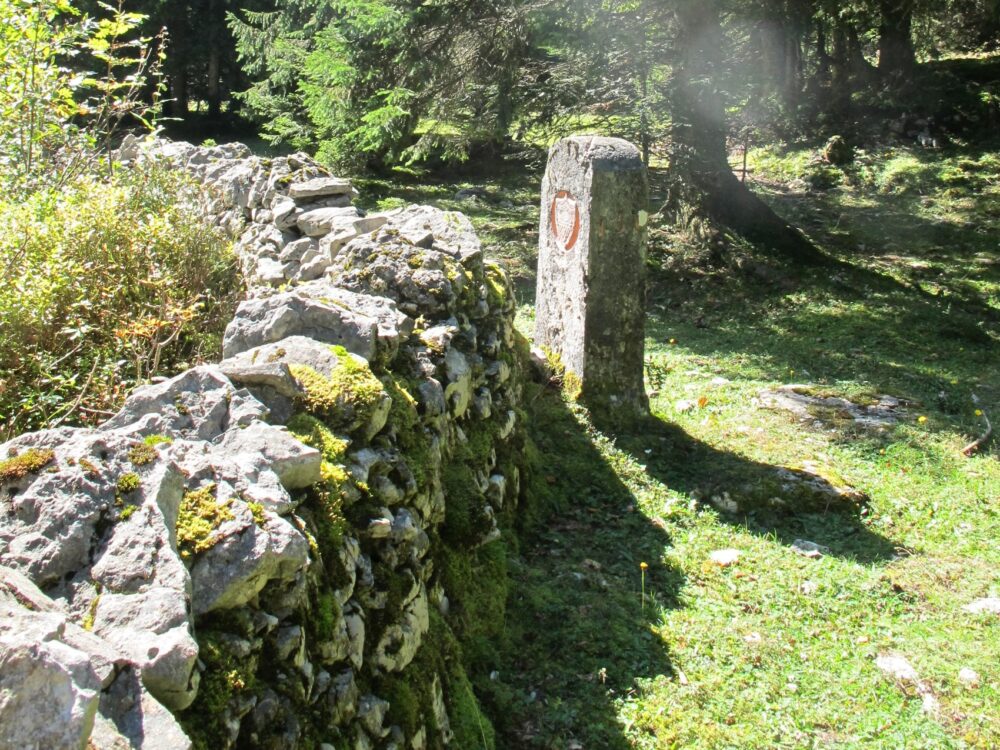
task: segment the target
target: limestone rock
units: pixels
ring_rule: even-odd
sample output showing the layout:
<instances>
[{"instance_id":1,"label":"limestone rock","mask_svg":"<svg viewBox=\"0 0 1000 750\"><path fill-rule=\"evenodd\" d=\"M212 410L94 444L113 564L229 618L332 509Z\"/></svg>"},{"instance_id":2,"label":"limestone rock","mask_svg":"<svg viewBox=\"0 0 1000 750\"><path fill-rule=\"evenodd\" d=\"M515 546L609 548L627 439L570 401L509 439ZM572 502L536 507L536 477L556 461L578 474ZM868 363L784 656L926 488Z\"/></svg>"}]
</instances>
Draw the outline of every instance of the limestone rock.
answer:
<instances>
[{"instance_id":1,"label":"limestone rock","mask_svg":"<svg viewBox=\"0 0 1000 750\"><path fill-rule=\"evenodd\" d=\"M147 688L160 700L177 709L189 704L198 686L193 674L198 648L191 635L187 604L190 594L190 579L175 550L174 531L183 491L183 477L175 464L132 436L120 432L77 429L63 429L25 435L3 447L6 451L51 450L53 458L48 470L22 479L10 501L13 512L0 517L0 563L17 569L39 585L54 587L80 619L90 616L94 630L142 669ZM95 597L95 586L100 586L101 596Z\"/></svg>"},{"instance_id":2,"label":"limestone rock","mask_svg":"<svg viewBox=\"0 0 1000 750\"><path fill-rule=\"evenodd\" d=\"M256 596L267 583L273 580L292 580L309 562L309 548L305 537L285 519L269 513L263 526L258 526L249 510L238 502L233 502L230 506L235 518L222 524L218 531L217 540L212 547L197 557L191 571L193 587L193 605L196 616L220 609L228 609L244 605Z\"/></svg>"},{"instance_id":3,"label":"limestone rock","mask_svg":"<svg viewBox=\"0 0 1000 750\"><path fill-rule=\"evenodd\" d=\"M297 289L261 299L251 299L240 304L234 318L227 327L223 344L223 355L227 358L261 345L276 342L294 335L301 335L328 343L342 345L349 351L371 360L377 353L378 324L375 319L344 308L332 300L314 298Z\"/></svg>"},{"instance_id":4,"label":"limestone rock","mask_svg":"<svg viewBox=\"0 0 1000 750\"><path fill-rule=\"evenodd\" d=\"M440 251L419 247L407 241L398 230L383 228L377 232L355 238L340 251L328 272L337 285L353 291L388 297L396 301L400 310L414 317L424 314L428 319L449 317L466 282L463 274L454 259Z\"/></svg>"},{"instance_id":5,"label":"limestone rock","mask_svg":"<svg viewBox=\"0 0 1000 750\"><path fill-rule=\"evenodd\" d=\"M35 613L15 603L0 603L0 746L10 748L83 748L91 733L97 711L102 681L91 665L88 654L63 642L59 632L66 628L65 617L52 613Z\"/></svg>"},{"instance_id":6,"label":"limestone rock","mask_svg":"<svg viewBox=\"0 0 1000 750\"><path fill-rule=\"evenodd\" d=\"M260 452L229 453L222 443L210 444L201 442L179 441L170 446L168 453L187 477L188 486L194 488L214 484L216 501L224 504L234 499L246 502L255 502L277 514L284 514L292 510L297 505L283 485L281 479L272 469L266 457ZM282 440L291 440L291 436L282 436Z\"/></svg>"},{"instance_id":7,"label":"limestone rock","mask_svg":"<svg viewBox=\"0 0 1000 750\"><path fill-rule=\"evenodd\" d=\"M139 678L134 669L125 669L101 696L99 720L107 716L106 725L109 730L112 726L135 750L190 750L192 744L171 713L142 689ZM96 750L104 750L108 745L102 743L100 733L96 731L91 741Z\"/></svg>"},{"instance_id":8,"label":"limestone rock","mask_svg":"<svg viewBox=\"0 0 1000 750\"><path fill-rule=\"evenodd\" d=\"M195 667L199 651L189 629L186 601L172 590L162 587L131 596L109 593L101 594L94 612L94 631L141 669L143 683L165 705L174 710L186 708L193 701L198 685L198 677Z\"/></svg>"},{"instance_id":9,"label":"limestone rock","mask_svg":"<svg viewBox=\"0 0 1000 750\"><path fill-rule=\"evenodd\" d=\"M266 415L266 408L246 391L238 391L219 369L213 366L199 366L161 383L140 388L134 391L117 414L102 425L103 429L127 429L144 436L159 435L204 440L211 440L235 426L245 425Z\"/></svg>"},{"instance_id":10,"label":"limestone rock","mask_svg":"<svg viewBox=\"0 0 1000 750\"><path fill-rule=\"evenodd\" d=\"M300 231L308 237L321 237L339 228L352 225L354 220L362 215L357 209L349 206L337 208L316 208L306 211L298 216L297 225Z\"/></svg>"},{"instance_id":11,"label":"limestone rock","mask_svg":"<svg viewBox=\"0 0 1000 750\"><path fill-rule=\"evenodd\" d=\"M472 394L472 373L468 359L460 352L453 348L447 351L444 362L444 368L448 383L444 391L445 398L451 408L452 414L457 418L462 417L468 408Z\"/></svg>"},{"instance_id":12,"label":"limestone rock","mask_svg":"<svg viewBox=\"0 0 1000 750\"><path fill-rule=\"evenodd\" d=\"M292 198L299 199L320 197L332 195L342 195L351 193L352 187L350 180L333 177L316 177L309 180L293 183L289 186L288 193Z\"/></svg>"},{"instance_id":13,"label":"limestone rock","mask_svg":"<svg viewBox=\"0 0 1000 750\"><path fill-rule=\"evenodd\" d=\"M188 749L191 744L170 713L149 695L127 658L94 634L71 623L43 593L11 569L0 569L0 747L21 748L136 748L140 750ZM35 609L29 610L20 602L29 600Z\"/></svg>"},{"instance_id":14,"label":"limestone rock","mask_svg":"<svg viewBox=\"0 0 1000 750\"><path fill-rule=\"evenodd\" d=\"M243 356L249 352L241 352L238 356L220 362L220 369L232 382L249 387L269 389L262 392L293 399L301 398L306 394L292 375L286 363L263 360L257 363ZM257 396L269 409L273 410L267 399ZM254 352L264 347L258 347L249 351Z\"/></svg>"},{"instance_id":15,"label":"limestone rock","mask_svg":"<svg viewBox=\"0 0 1000 750\"><path fill-rule=\"evenodd\" d=\"M418 593L405 609L401 621L387 627L375 649L375 661L379 668L392 672L401 671L410 663L416 654L429 627L429 616L427 590L421 582Z\"/></svg>"},{"instance_id":16,"label":"limestone rock","mask_svg":"<svg viewBox=\"0 0 1000 750\"><path fill-rule=\"evenodd\" d=\"M481 243L470 221L464 214L454 211L445 211L429 206L408 206L390 220L389 227L398 230L402 237L412 243L422 246L427 242L426 237L430 234L431 240L427 246L465 263L481 261Z\"/></svg>"},{"instance_id":17,"label":"limestone rock","mask_svg":"<svg viewBox=\"0 0 1000 750\"><path fill-rule=\"evenodd\" d=\"M267 467L276 474L284 487L291 489L306 487L320 481L320 471L321 455L319 451L300 442L285 429L260 422L255 422L242 429L230 430L221 437L214 450L224 456L235 456L241 454L260 456Z\"/></svg>"},{"instance_id":18,"label":"limestone rock","mask_svg":"<svg viewBox=\"0 0 1000 750\"><path fill-rule=\"evenodd\" d=\"M360 698L358 709L358 718L371 736L381 738L388 732L384 730L384 722L389 709L389 702L370 694L366 694Z\"/></svg>"},{"instance_id":19,"label":"limestone rock","mask_svg":"<svg viewBox=\"0 0 1000 750\"><path fill-rule=\"evenodd\" d=\"M357 712L360 693L355 680L354 671L347 669L333 677L330 690L328 692L327 707L332 723L336 725L342 725L354 718Z\"/></svg>"},{"instance_id":20,"label":"limestone rock","mask_svg":"<svg viewBox=\"0 0 1000 750\"><path fill-rule=\"evenodd\" d=\"M320 251L327 260L331 260L335 258L346 244L360 235L375 231L389 220L385 214L375 214L357 218L348 218L337 222L319 242Z\"/></svg>"},{"instance_id":21,"label":"limestone rock","mask_svg":"<svg viewBox=\"0 0 1000 750\"><path fill-rule=\"evenodd\" d=\"M393 299L383 296L359 293L335 286L324 279L302 284L297 288L299 292L312 298L325 300L376 321L377 329L377 349L379 356L390 361L395 355L401 342L406 340L411 335L414 325L413 319L402 311ZM364 356L362 352L352 352ZM364 357L370 361L372 357Z\"/></svg>"},{"instance_id":22,"label":"limestone rock","mask_svg":"<svg viewBox=\"0 0 1000 750\"><path fill-rule=\"evenodd\" d=\"M906 401L886 395L878 396L875 402L867 404L857 404L841 397L811 395L814 388L806 384L787 384L772 390L762 391L759 396L761 405L766 408L788 411L802 421L822 427L847 423L853 426L874 430L884 430L894 425L906 415Z\"/></svg>"}]
</instances>

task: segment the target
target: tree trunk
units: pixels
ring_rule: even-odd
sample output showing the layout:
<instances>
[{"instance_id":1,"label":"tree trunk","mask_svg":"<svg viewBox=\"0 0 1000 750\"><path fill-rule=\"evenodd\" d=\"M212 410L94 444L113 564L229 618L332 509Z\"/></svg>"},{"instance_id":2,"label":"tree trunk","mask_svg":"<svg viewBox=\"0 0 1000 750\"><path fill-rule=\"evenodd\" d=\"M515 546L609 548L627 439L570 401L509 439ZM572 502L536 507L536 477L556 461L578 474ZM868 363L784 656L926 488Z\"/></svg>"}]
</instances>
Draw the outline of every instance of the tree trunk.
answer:
<instances>
[{"instance_id":1,"label":"tree trunk","mask_svg":"<svg viewBox=\"0 0 1000 750\"><path fill-rule=\"evenodd\" d=\"M679 55L672 83L672 136L670 165L671 177L664 213L684 228L696 231L707 224L720 226L803 262L819 263L825 258L803 234L783 220L739 181L728 163L723 103L716 90L712 76L719 67L723 37L716 0L685 0L678 10L679 32L676 44Z\"/></svg>"},{"instance_id":2,"label":"tree trunk","mask_svg":"<svg viewBox=\"0 0 1000 750\"><path fill-rule=\"evenodd\" d=\"M830 81L831 69L831 58L827 48L827 37L826 30L822 22L818 22L816 26L816 40L817 72L816 77L821 85L825 85Z\"/></svg>"},{"instance_id":3,"label":"tree trunk","mask_svg":"<svg viewBox=\"0 0 1000 750\"><path fill-rule=\"evenodd\" d=\"M221 63L221 44L220 35L225 23L224 8L215 0L209 0L206 20L209 25L208 36L208 51L206 93L210 119L214 122L218 122L221 112L222 97L220 85Z\"/></svg>"},{"instance_id":4,"label":"tree trunk","mask_svg":"<svg viewBox=\"0 0 1000 750\"><path fill-rule=\"evenodd\" d=\"M802 31L791 21L786 21L788 27L784 30L784 85L782 93L787 107L794 107L798 102L802 88L802 52L800 35Z\"/></svg>"},{"instance_id":5,"label":"tree trunk","mask_svg":"<svg viewBox=\"0 0 1000 750\"><path fill-rule=\"evenodd\" d=\"M909 76L916 64L911 32L913 12L913 0L881 0L880 7L882 18L879 30L879 56L878 71L884 76L900 75Z\"/></svg>"}]
</instances>

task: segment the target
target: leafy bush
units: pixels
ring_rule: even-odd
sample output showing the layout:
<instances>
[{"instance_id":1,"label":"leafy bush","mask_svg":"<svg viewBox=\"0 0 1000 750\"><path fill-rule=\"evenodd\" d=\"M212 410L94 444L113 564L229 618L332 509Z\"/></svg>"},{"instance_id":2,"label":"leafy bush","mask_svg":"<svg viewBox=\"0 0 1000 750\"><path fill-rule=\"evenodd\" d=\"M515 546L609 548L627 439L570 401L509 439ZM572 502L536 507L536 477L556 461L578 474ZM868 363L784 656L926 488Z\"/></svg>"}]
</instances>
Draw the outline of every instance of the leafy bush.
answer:
<instances>
[{"instance_id":1,"label":"leafy bush","mask_svg":"<svg viewBox=\"0 0 1000 750\"><path fill-rule=\"evenodd\" d=\"M0 203L0 221L6 230L0 236L0 439L21 431L70 421L88 423L100 421L121 402L129 389L153 375L178 371L196 359L217 356L222 330L230 318L240 292L235 260L226 238L199 219L194 206L196 190L186 177L154 165L119 171L108 180L86 175L57 191L37 191L22 203Z\"/></svg>"},{"instance_id":2,"label":"leafy bush","mask_svg":"<svg viewBox=\"0 0 1000 750\"><path fill-rule=\"evenodd\" d=\"M66 0L0 0L0 56L5 62L0 68L0 191L23 196L39 188L62 185L82 173L96 170L102 153L107 150L116 129L122 124L154 130L162 91L163 37L154 52L149 40L135 34L145 15L123 10L123 0L116 7L98 2L106 17L94 19L84 16Z\"/></svg>"}]
</instances>

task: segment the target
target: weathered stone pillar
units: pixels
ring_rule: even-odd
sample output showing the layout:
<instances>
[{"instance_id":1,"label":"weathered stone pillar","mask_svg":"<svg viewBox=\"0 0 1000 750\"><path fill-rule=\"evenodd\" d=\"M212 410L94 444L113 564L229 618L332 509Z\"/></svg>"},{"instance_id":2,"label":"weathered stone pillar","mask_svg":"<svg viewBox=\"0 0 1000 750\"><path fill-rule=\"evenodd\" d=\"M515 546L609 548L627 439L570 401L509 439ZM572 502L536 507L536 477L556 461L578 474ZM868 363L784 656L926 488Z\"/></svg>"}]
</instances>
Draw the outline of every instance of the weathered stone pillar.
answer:
<instances>
[{"instance_id":1,"label":"weathered stone pillar","mask_svg":"<svg viewBox=\"0 0 1000 750\"><path fill-rule=\"evenodd\" d=\"M581 400L595 407L626 417L648 412L643 376L645 295L644 290L644 269L648 191L646 171L636 147L621 139L596 136L573 136L559 141L550 150L542 188L535 335L535 343L559 354L570 378L578 381Z\"/></svg>"}]
</instances>

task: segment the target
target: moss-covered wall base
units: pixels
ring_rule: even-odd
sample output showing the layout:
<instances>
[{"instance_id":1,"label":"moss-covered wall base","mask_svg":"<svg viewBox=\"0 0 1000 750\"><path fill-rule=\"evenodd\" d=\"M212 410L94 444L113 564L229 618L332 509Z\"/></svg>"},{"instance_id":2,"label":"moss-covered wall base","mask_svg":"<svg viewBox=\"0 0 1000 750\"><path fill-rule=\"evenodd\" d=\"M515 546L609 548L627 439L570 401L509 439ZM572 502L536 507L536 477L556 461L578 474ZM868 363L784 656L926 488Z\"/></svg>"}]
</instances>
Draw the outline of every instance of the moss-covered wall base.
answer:
<instances>
[{"instance_id":1,"label":"moss-covered wall base","mask_svg":"<svg viewBox=\"0 0 1000 750\"><path fill-rule=\"evenodd\" d=\"M309 563L295 577L271 580L247 606L210 613L195 621L203 668L198 698L178 716L197 748L383 748L387 749L494 748L494 729L478 703L474 684L487 684L504 637L508 553L517 544L513 533L521 492L525 449L521 415L524 358L516 356L511 289L502 269L484 261L468 221L460 215L419 209L432 218L420 238L400 222L351 243L339 255L329 279L332 288L389 297L412 321L412 332L401 326L391 347L368 359L326 342L275 344L239 355L253 367L222 369L272 408L293 435L322 454L321 481L297 492L285 517L309 540ZM295 388L281 393L259 373L261 365L286 366Z\"/></svg>"}]
</instances>

